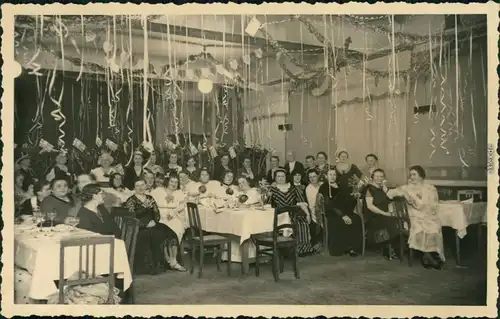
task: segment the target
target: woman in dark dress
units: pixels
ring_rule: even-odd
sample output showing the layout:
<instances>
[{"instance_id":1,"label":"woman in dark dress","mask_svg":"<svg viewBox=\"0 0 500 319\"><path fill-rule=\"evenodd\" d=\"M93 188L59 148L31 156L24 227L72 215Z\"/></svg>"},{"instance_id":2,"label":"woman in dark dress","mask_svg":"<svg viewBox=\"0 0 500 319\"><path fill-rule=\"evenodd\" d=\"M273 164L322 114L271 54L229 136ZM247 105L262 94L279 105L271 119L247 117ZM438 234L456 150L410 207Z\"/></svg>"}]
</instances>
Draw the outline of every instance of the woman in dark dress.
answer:
<instances>
[{"instance_id":1,"label":"woman in dark dress","mask_svg":"<svg viewBox=\"0 0 500 319\"><path fill-rule=\"evenodd\" d=\"M50 182L55 179L66 179L69 185L73 184L73 180L72 175L67 165L68 159L67 154L64 152L60 152L56 157L55 161L55 165L53 167L46 176L46 180Z\"/></svg>"},{"instance_id":2,"label":"woman in dark dress","mask_svg":"<svg viewBox=\"0 0 500 319\"><path fill-rule=\"evenodd\" d=\"M338 185L339 189L339 198L342 198L342 205L344 206L340 207L341 211L348 213L352 213L356 207L358 198L352 195L354 189L351 184L351 180L356 179L360 179L362 174L358 167L356 165L349 163L349 156L346 150L342 150L337 152L338 164L334 167L337 176L336 181Z\"/></svg>"},{"instance_id":3,"label":"woman in dark dress","mask_svg":"<svg viewBox=\"0 0 500 319\"><path fill-rule=\"evenodd\" d=\"M79 222L79 228L104 235L112 235L116 238L120 238L121 231L109 213L103 206L103 193L101 188L95 184L89 184L84 187L79 197L83 205L78 212Z\"/></svg>"},{"instance_id":4,"label":"woman in dark dress","mask_svg":"<svg viewBox=\"0 0 500 319\"><path fill-rule=\"evenodd\" d=\"M196 166L196 162L195 158L191 156L191 157L188 158L186 163L186 167L184 171L188 176L190 180L194 181L198 181L199 179L200 171Z\"/></svg>"},{"instance_id":5,"label":"woman in dark dress","mask_svg":"<svg viewBox=\"0 0 500 319\"><path fill-rule=\"evenodd\" d=\"M53 222L56 224L64 223L68 216L76 216L77 212L74 198L69 194L69 189L67 180L63 177L57 177L51 181L51 188L52 194L46 197L41 203L40 208L42 213L54 212L58 213Z\"/></svg>"},{"instance_id":6,"label":"woman in dark dress","mask_svg":"<svg viewBox=\"0 0 500 319\"><path fill-rule=\"evenodd\" d=\"M251 187L255 187L257 181L257 177L254 173L252 169L252 162L250 158L249 157L245 157L242 163L242 167L238 170L237 177L245 177L248 182L249 182Z\"/></svg>"},{"instance_id":7,"label":"woman in dark dress","mask_svg":"<svg viewBox=\"0 0 500 319\"><path fill-rule=\"evenodd\" d=\"M41 181L36 181L33 187L34 196L24 202L21 207L20 215L33 215L33 211L40 208L41 203L46 197L50 195L51 191L50 187L50 183L44 180L39 180Z\"/></svg>"},{"instance_id":8,"label":"woman in dark dress","mask_svg":"<svg viewBox=\"0 0 500 319\"><path fill-rule=\"evenodd\" d=\"M230 156L226 154L222 154L220 158L220 162L215 166L214 170L213 179L222 182L224 178L225 173L230 170L234 174L232 166L230 162Z\"/></svg>"},{"instance_id":9,"label":"woman in dark dress","mask_svg":"<svg viewBox=\"0 0 500 319\"><path fill-rule=\"evenodd\" d=\"M399 232L396 217L389 213L389 205L391 201L387 195L388 188L383 184L385 177L384 171L380 169L375 169L371 174L372 183L368 184L365 189L364 208L364 216L368 234L367 239L368 243L376 245L387 244L387 248L384 253L389 260L396 257L394 248L398 247L399 239L398 241Z\"/></svg>"},{"instance_id":10,"label":"woman in dark dress","mask_svg":"<svg viewBox=\"0 0 500 319\"><path fill-rule=\"evenodd\" d=\"M142 152L138 150L134 153L133 158L133 163L125 168L125 171L123 183L125 187L131 190L133 189L136 181L141 179L143 174L144 156Z\"/></svg>"},{"instance_id":11,"label":"woman in dark dress","mask_svg":"<svg viewBox=\"0 0 500 319\"><path fill-rule=\"evenodd\" d=\"M300 203L306 203L306 200L303 191L291 184L287 182L287 175L285 169L278 169L275 173L275 180L276 184L271 186L268 194L270 203L273 208L287 206L294 206ZM311 239L309 226L306 218L302 217L298 217L297 222L298 232L297 236L298 244L298 251L300 256L303 256L311 254L315 252L311 244ZM309 211L306 211L306 215L308 215ZM303 210L307 210L304 206Z\"/></svg>"},{"instance_id":12,"label":"woman in dark dress","mask_svg":"<svg viewBox=\"0 0 500 319\"><path fill-rule=\"evenodd\" d=\"M332 166L328 163L328 156L324 151L323 153L322 151L317 153L316 158L316 166L314 167L317 172L318 172L319 176L319 182L322 183L327 181L327 175Z\"/></svg>"},{"instance_id":13,"label":"woman in dark dress","mask_svg":"<svg viewBox=\"0 0 500 319\"><path fill-rule=\"evenodd\" d=\"M320 186L316 200L315 212L317 216L317 220L321 222L321 215L325 213L327 221L328 241L327 246L331 256L339 256L345 254L355 257L361 252L363 239L361 219L358 215L354 214L352 210L346 211L345 209L348 205L337 182L337 175L336 170L330 170L327 175L328 181L324 183Z\"/></svg>"},{"instance_id":14,"label":"woman in dark dress","mask_svg":"<svg viewBox=\"0 0 500 319\"><path fill-rule=\"evenodd\" d=\"M160 219L160 213L157 204L152 196L146 194L146 182L143 180L136 180L134 187L134 195L128 198L124 205L140 223L140 227L137 239L136 248L136 252L134 269L139 273L146 273L155 274L159 272L161 265L165 263L165 257L162 248L162 244L167 240L172 241L177 239L176 234L166 225L159 223Z\"/></svg>"}]
</instances>

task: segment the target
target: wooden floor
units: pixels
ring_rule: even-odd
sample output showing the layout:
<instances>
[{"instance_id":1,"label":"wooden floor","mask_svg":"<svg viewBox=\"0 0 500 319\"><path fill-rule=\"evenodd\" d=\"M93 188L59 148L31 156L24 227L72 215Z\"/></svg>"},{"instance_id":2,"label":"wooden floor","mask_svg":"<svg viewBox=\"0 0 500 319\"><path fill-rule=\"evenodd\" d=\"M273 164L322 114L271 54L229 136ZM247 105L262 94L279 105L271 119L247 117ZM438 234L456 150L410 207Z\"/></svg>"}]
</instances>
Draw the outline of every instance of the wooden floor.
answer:
<instances>
[{"instance_id":1,"label":"wooden floor","mask_svg":"<svg viewBox=\"0 0 500 319\"><path fill-rule=\"evenodd\" d=\"M486 305L486 281L485 268L472 261L468 263L467 268L456 268L453 260L449 260L443 270L429 270L422 267L416 259L411 269L406 263L400 264L399 260L387 261L380 254L368 253L364 256L355 258L345 257L316 256L301 258L299 262L301 279L294 279L291 262L285 263L285 272L281 274L280 282L274 283L270 263L261 266L260 277L255 277L253 266L248 276L242 278L239 264L233 264L231 277L226 276L226 265L222 263L222 271L218 273L214 263L204 266L204 278L198 279L197 274L182 273L170 271L154 276L138 276L135 280L136 304L287 304L302 305L306 304L333 305Z\"/></svg>"}]
</instances>

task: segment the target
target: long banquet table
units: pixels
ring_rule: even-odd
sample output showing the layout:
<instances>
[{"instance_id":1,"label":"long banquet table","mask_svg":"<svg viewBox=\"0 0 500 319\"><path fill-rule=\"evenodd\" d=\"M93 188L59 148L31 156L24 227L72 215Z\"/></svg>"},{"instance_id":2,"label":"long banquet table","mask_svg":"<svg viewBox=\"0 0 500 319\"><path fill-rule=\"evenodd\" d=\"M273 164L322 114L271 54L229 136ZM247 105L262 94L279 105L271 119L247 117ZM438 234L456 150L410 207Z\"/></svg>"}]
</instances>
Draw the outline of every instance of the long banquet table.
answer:
<instances>
[{"instance_id":1,"label":"long banquet table","mask_svg":"<svg viewBox=\"0 0 500 319\"><path fill-rule=\"evenodd\" d=\"M61 239L66 238L100 236L102 235L79 229L78 228L73 231L51 231L48 229L40 230L31 225L16 225L14 233L15 240L14 243L14 261L16 266L26 270L31 276L31 282L29 292L29 297L35 300L46 300L50 296L58 291L54 281L59 279L60 245ZM124 290L129 288L132 282L132 278L125 245L122 240L115 239L115 245L114 268L116 274L123 278ZM98 245L96 248L96 274L101 275L108 274L109 270L109 246L105 245ZM67 247L65 254L65 274L68 278L79 270L79 249L76 247ZM90 260L93 260L92 252L90 252Z\"/></svg>"},{"instance_id":2,"label":"long banquet table","mask_svg":"<svg viewBox=\"0 0 500 319\"><path fill-rule=\"evenodd\" d=\"M200 206L200 218L203 230L210 232L233 235L235 238L232 242L232 249L231 260L237 262L241 262L243 275L248 273L250 259L255 258L255 247L253 243L250 239L251 235L260 233L271 232L273 229L273 223L275 210L271 208L266 208L262 209L258 208L227 208L215 213L214 209ZM289 214L281 214L278 220L278 224L290 223ZM222 258L227 260L227 254ZM290 232L284 234L289 237Z\"/></svg>"}]
</instances>

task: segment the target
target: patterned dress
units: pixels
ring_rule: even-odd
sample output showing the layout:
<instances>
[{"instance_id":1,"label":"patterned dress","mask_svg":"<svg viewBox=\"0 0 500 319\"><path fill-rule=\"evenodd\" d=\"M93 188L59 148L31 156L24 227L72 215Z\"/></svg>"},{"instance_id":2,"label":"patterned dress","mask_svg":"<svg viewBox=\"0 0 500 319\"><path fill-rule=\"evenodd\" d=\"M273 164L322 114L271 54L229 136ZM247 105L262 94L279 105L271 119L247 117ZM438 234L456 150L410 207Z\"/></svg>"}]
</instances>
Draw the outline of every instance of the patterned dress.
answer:
<instances>
[{"instance_id":1,"label":"patterned dress","mask_svg":"<svg viewBox=\"0 0 500 319\"><path fill-rule=\"evenodd\" d=\"M160 223L160 214L159 209L153 197L149 195L145 195L145 200L141 201L135 194L127 199L124 205L140 223L140 227L137 239L136 248L136 252L134 264L134 269L136 273L149 273L165 261L164 255L162 249L162 244L167 240L177 240L176 234L167 226ZM156 222L153 227L146 227L152 221Z\"/></svg>"},{"instance_id":2,"label":"patterned dress","mask_svg":"<svg viewBox=\"0 0 500 319\"><path fill-rule=\"evenodd\" d=\"M282 192L279 188L275 186L271 186L269 190L270 194L270 202L273 208L285 206L294 206L300 202L306 202L302 191L298 188L292 185L291 185L287 192ZM300 217L297 219L298 235L297 233L298 246L298 250L299 254L306 254L315 252L310 241L311 239L309 226L305 217Z\"/></svg>"}]
</instances>

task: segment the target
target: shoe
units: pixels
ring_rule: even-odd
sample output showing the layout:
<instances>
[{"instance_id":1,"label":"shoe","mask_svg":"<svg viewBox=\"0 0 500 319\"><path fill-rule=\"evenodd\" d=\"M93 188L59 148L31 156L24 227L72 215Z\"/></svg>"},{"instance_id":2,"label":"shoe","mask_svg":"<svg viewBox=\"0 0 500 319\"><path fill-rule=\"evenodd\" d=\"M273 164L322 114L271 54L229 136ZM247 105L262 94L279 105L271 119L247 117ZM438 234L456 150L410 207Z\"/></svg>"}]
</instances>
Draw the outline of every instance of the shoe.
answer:
<instances>
[{"instance_id":1,"label":"shoe","mask_svg":"<svg viewBox=\"0 0 500 319\"><path fill-rule=\"evenodd\" d=\"M177 263L178 264L172 265L169 266L174 270L181 272L185 272L188 270L182 266L181 265Z\"/></svg>"},{"instance_id":2,"label":"shoe","mask_svg":"<svg viewBox=\"0 0 500 319\"><path fill-rule=\"evenodd\" d=\"M349 256L352 257L357 257L359 255L356 251L352 250L351 249L348 253Z\"/></svg>"}]
</instances>

